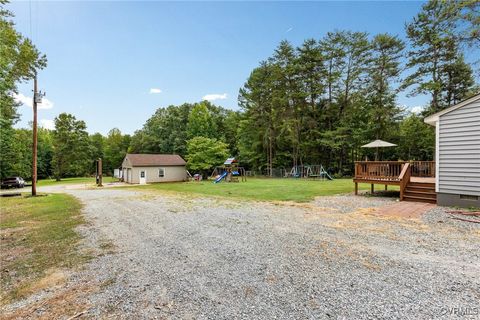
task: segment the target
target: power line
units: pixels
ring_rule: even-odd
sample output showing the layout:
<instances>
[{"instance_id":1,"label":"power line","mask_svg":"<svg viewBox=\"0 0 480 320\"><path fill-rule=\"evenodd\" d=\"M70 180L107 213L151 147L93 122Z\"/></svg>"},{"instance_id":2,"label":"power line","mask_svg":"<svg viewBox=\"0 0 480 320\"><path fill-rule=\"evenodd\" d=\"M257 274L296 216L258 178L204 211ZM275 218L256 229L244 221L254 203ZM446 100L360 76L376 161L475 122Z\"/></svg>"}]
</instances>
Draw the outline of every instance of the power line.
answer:
<instances>
[{"instance_id":1,"label":"power line","mask_svg":"<svg viewBox=\"0 0 480 320\"><path fill-rule=\"evenodd\" d=\"M38 20L39 10L38 8L39 4L39 0L35 1L35 33L35 39L37 42L39 38L38 37L39 30L38 25L39 25Z\"/></svg>"},{"instance_id":2,"label":"power line","mask_svg":"<svg viewBox=\"0 0 480 320\"><path fill-rule=\"evenodd\" d=\"M29 28L30 38L33 43L32 25L32 7L31 0L29 0Z\"/></svg>"}]
</instances>

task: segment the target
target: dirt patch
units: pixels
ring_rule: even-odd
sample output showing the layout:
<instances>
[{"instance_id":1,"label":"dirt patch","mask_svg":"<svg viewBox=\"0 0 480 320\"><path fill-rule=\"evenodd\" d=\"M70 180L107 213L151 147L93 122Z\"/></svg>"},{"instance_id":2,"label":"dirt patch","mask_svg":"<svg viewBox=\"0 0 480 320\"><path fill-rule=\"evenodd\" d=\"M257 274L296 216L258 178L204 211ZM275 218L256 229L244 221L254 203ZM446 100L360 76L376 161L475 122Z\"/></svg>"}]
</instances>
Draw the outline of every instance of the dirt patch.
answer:
<instances>
[{"instance_id":1,"label":"dirt patch","mask_svg":"<svg viewBox=\"0 0 480 320\"><path fill-rule=\"evenodd\" d=\"M43 319L47 320L54 319L67 319L79 313L87 313L91 305L85 301L87 301L87 297L99 290L99 286L91 284L81 284L66 288L59 288L47 297L35 302L19 308L13 311L3 311L0 319L4 320L25 319ZM46 279L44 283L46 284L59 279L59 275L52 274L51 279Z\"/></svg>"},{"instance_id":2,"label":"dirt patch","mask_svg":"<svg viewBox=\"0 0 480 320\"><path fill-rule=\"evenodd\" d=\"M60 270L49 270L46 272L46 276L37 281L36 281L26 288L22 290L24 295L29 295L45 289L54 289L60 285L64 284L66 280L66 275L64 271Z\"/></svg>"},{"instance_id":3,"label":"dirt patch","mask_svg":"<svg viewBox=\"0 0 480 320\"><path fill-rule=\"evenodd\" d=\"M2 270L8 269L8 267L9 263L14 262L16 258L23 255L27 255L32 253L32 249L27 248L18 246L14 247L7 247L1 246L1 252L0 259L2 267ZM3 239L2 242L4 241Z\"/></svg>"}]
</instances>

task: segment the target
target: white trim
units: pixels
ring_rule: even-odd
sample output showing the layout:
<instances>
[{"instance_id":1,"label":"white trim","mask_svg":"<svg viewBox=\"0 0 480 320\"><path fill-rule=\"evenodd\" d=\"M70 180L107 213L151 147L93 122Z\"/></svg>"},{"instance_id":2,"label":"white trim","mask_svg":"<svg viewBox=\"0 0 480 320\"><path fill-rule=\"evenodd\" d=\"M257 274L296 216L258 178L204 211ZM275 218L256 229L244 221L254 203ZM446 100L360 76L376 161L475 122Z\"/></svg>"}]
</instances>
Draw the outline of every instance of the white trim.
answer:
<instances>
[{"instance_id":1,"label":"white trim","mask_svg":"<svg viewBox=\"0 0 480 320\"><path fill-rule=\"evenodd\" d=\"M147 170L145 169L140 169L139 172L139 184L146 184L147 182ZM144 177L142 179L142 172L144 173Z\"/></svg>"},{"instance_id":2,"label":"white trim","mask_svg":"<svg viewBox=\"0 0 480 320\"><path fill-rule=\"evenodd\" d=\"M166 169L163 167L159 167L158 170L158 177L161 178L165 178L166 174ZM163 170L163 176L160 176L160 170Z\"/></svg>"},{"instance_id":3,"label":"white trim","mask_svg":"<svg viewBox=\"0 0 480 320\"><path fill-rule=\"evenodd\" d=\"M438 194L439 190L439 182L440 164L440 160L439 162L440 156L439 157L440 153L439 147L440 143L439 144L440 134L440 120L439 118L435 124L436 128L435 129L435 176L435 190Z\"/></svg>"},{"instance_id":4,"label":"white trim","mask_svg":"<svg viewBox=\"0 0 480 320\"><path fill-rule=\"evenodd\" d=\"M468 99L461 102L442 111L436 113L425 118L424 122L433 126L434 126L438 123L439 117L445 114L455 110L473 102L477 100L480 100L480 93L479 93Z\"/></svg>"}]
</instances>

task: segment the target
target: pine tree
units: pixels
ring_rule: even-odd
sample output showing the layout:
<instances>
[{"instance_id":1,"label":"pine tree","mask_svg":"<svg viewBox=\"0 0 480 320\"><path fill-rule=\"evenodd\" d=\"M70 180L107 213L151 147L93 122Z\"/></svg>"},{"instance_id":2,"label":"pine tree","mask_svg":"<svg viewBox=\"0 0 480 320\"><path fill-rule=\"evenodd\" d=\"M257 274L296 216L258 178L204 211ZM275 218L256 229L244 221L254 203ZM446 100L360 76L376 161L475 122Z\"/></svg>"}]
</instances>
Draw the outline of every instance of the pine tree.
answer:
<instances>
[{"instance_id":1,"label":"pine tree","mask_svg":"<svg viewBox=\"0 0 480 320\"><path fill-rule=\"evenodd\" d=\"M241 123L239 129L240 140L239 147L241 153L247 156L254 167L261 168L264 163L267 170L267 175L271 176L274 165L274 158L276 153L277 137L277 129L279 113L274 107L274 96L273 92L274 80L273 73L275 67L267 62L262 62L259 67L254 69L239 93L239 104L244 112L244 119ZM251 156L255 153L255 157Z\"/></svg>"},{"instance_id":2,"label":"pine tree","mask_svg":"<svg viewBox=\"0 0 480 320\"><path fill-rule=\"evenodd\" d=\"M67 175L75 176L84 175L88 172L93 159L90 159L89 138L86 129L86 125L84 121L78 120L71 114L62 113L54 119L55 129L53 133L53 155L52 160L55 178L58 181L63 177Z\"/></svg>"},{"instance_id":3,"label":"pine tree","mask_svg":"<svg viewBox=\"0 0 480 320\"><path fill-rule=\"evenodd\" d=\"M366 92L367 106L366 112L370 115L368 126L372 131L373 136L370 138L381 139L386 139L387 132L394 124L398 117L400 111L396 104L396 89L393 84L399 83L400 63L404 47L403 43L398 37L387 34L379 34L374 37L371 46L371 56L368 65L368 83Z\"/></svg>"},{"instance_id":4,"label":"pine tree","mask_svg":"<svg viewBox=\"0 0 480 320\"><path fill-rule=\"evenodd\" d=\"M423 5L422 10L406 28L407 35L411 43L412 47L408 55L409 59L407 67L413 70L412 74L406 78L404 87L414 86L411 95L423 94L427 93L431 95L430 109L426 113L435 113L449 106L450 99L442 99L448 90L450 78L447 72L451 72L451 65L455 63L455 57L460 56L459 49L460 39L456 30L459 15L457 6L453 6L450 1L432 0ZM457 73L456 82L456 86L467 88L464 92L468 92L473 82L472 72L462 72L460 78ZM456 96L461 96L462 92L458 92ZM462 69L468 68L465 64Z\"/></svg>"}]
</instances>

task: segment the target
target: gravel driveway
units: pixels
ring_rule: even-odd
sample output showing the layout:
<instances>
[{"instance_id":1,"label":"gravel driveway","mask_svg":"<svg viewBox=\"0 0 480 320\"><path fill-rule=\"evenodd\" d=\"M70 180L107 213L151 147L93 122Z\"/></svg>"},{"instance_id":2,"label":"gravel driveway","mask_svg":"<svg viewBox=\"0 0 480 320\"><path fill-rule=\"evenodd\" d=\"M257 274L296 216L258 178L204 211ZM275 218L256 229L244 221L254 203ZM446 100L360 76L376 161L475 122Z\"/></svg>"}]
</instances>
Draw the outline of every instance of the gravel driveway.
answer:
<instances>
[{"instance_id":1,"label":"gravel driveway","mask_svg":"<svg viewBox=\"0 0 480 320\"><path fill-rule=\"evenodd\" d=\"M480 228L476 225L449 219L441 208L434 209L421 220L407 220L380 217L370 214L371 207L382 205L392 200L351 196L323 197L309 204L276 204L221 200L209 198L154 194L136 190L105 189L101 190L68 190L84 202L88 224L80 229L86 240L82 247L87 251L107 247L112 252L98 255L82 271L72 274L61 290L67 290L80 283L97 284L97 289L82 296L75 302L86 306L83 318L230 319L477 319L480 311ZM453 307L471 314L459 317ZM41 315L45 308L34 311Z\"/></svg>"}]
</instances>

